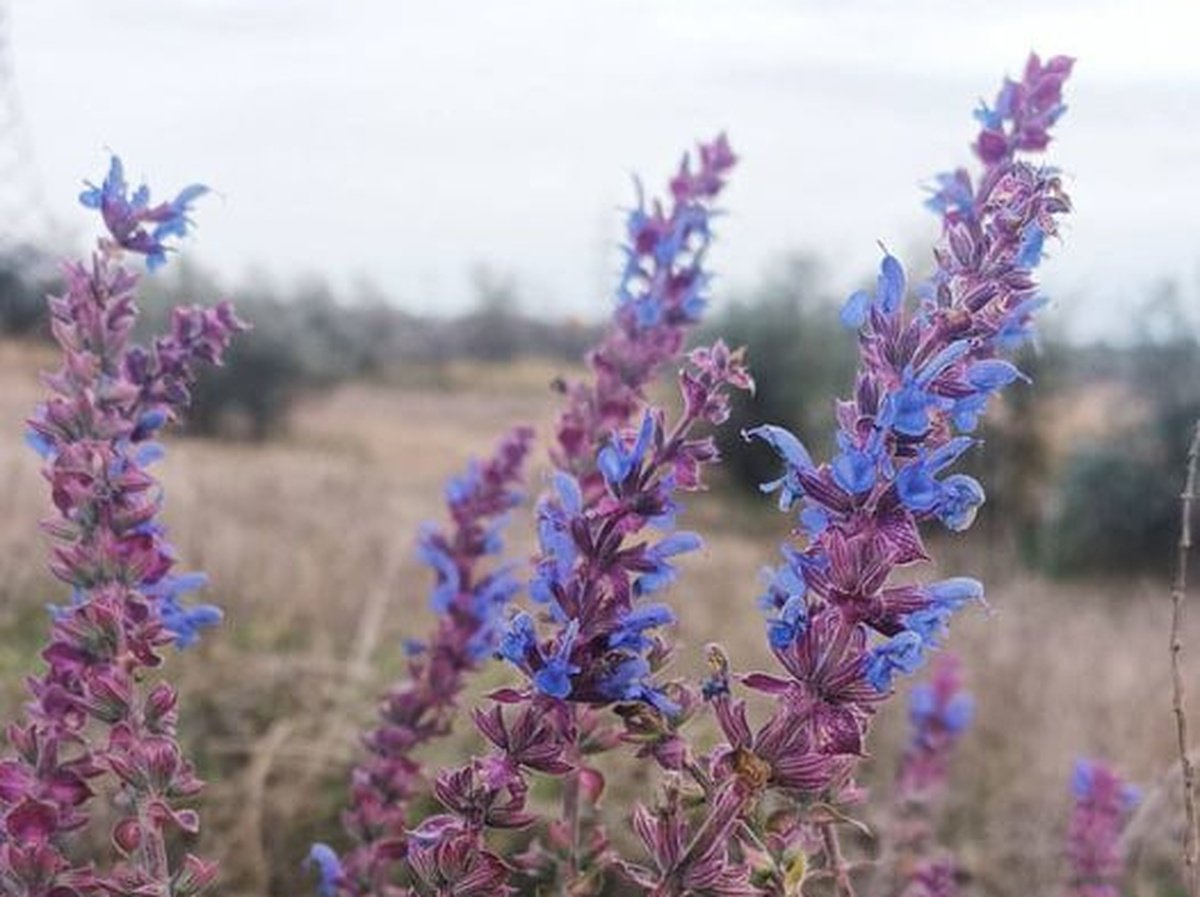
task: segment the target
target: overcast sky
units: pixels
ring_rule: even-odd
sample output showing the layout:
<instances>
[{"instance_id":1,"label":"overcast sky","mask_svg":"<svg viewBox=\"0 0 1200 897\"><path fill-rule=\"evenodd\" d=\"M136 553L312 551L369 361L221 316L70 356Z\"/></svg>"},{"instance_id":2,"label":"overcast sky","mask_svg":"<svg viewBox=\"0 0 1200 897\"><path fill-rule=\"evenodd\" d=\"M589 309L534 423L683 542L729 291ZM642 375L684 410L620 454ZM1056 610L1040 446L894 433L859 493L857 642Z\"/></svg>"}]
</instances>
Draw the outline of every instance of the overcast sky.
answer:
<instances>
[{"instance_id":1,"label":"overcast sky","mask_svg":"<svg viewBox=\"0 0 1200 897\"><path fill-rule=\"evenodd\" d=\"M831 290L849 290L875 263L879 239L919 266L934 230L919 188L930 174L968 160L972 108L981 96L991 97L1003 72L1017 74L1030 48L1080 58L1051 158L1066 170L1078 211L1044 271L1047 287L1080 334L1119 332L1131 301L1157 279L1174 278L1200 309L1200 4L1193 0L1090 0L769 2L765 0L436 0L11 0L11 59L37 173L54 216L82 236L88 223L74 201L81 177L102 177L109 146L164 196L197 179L220 191L196 214L201 228L186 251L231 282L257 270L284 284L316 271L342 287L364 276L413 310L450 311L471 301L470 268L481 263L515 274L530 307L592 316L604 307L632 171L659 185L690 142L726 128L741 158L713 259L724 294L752 286L772 260L791 250L813 250L826 259Z\"/></svg>"}]
</instances>

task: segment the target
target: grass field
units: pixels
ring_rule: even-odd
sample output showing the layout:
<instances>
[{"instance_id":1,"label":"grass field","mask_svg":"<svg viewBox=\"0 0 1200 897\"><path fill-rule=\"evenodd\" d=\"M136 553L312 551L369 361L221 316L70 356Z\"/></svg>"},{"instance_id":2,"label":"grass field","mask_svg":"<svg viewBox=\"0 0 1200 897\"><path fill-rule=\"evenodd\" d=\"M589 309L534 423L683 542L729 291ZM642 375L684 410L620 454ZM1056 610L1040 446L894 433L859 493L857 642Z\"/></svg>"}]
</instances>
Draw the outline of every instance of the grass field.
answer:
<instances>
[{"instance_id":1,"label":"grass field","mask_svg":"<svg viewBox=\"0 0 1200 897\"><path fill-rule=\"evenodd\" d=\"M431 577L413 560L413 537L422 520L438 519L442 481L514 422L531 421L545 433L556 408L546 368L528 367L509 370L453 370L440 388L393 390L356 384L303 404L288 437L263 447L176 439L161 470L167 490L167 519L186 567L206 570L214 582L209 598L224 606L228 622L194 650L169 661L183 691L183 733L211 785L204 795L204 849L224 862L227 895L303 894L299 866L309 841L318 837L340 844L336 821L348 768L356 756L355 732L372 714L373 700L400 667L400 639L430 626L424 596ZM1071 765L1078 754L1105 756L1147 789L1146 808L1131 830L1143 872L1137 893L1153 893L1154 867L1170 854L1177 820L1169 784L1173 756L1166 643L1169 604L1164 584L1153 582L1052 583L1023 574L983 531L935 545L939 575L974 574L988 581L990 609L970 612L960 621L950 645L963 656L978 703L978 719L958 754L944 832L971 874L970 894L1053 894L1057 889ZM47 503L35 458L21 442L22 421L39 397L34 370L52 361L38 349L0 343L0 708L8 713L20 702L20 674L33 666L46 619L43 607L62 593L44 570L45 550L35 525ZM696 671L705 641L722 639L742 670L769 663L754 602L759 567L772 561L787 521L718 490L690 500L688 526L707 532L707 550L685 562L684 577L667 597L681 612L679 669ZM896 699L885 709L874 732L866 778L882 808L904 728L903 702ZM513 553L524 558L531 550L527 507L510 528ZM1193 658L1200 656L1200 627L1189 630ZM535 492L545 475L544 456L530 478ZM505 673L497 667L486 674L493 683ZM467 736L441 750L462 749Z\"/></svg>"}]
</instances>

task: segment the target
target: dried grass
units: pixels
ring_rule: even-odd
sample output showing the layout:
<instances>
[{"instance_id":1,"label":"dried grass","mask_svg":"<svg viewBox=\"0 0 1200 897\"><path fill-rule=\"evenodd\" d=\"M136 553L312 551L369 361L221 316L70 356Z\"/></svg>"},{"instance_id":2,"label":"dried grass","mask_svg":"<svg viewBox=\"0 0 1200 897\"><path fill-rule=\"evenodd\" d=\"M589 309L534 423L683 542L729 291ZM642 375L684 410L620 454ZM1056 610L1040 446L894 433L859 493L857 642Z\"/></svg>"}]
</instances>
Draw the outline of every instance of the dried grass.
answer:
<instances>
[{"instance_id":1,"label":"dried grass","mask_svg":"<svg viewBox=\"0 0 1200 897\"><path fill-rule=\"evenodd\" d=\"M413 536L421 521L439 518L441 482L512 423L531 420L545 431L556 407L545 368L526 366L515 372L457 370L441 381L450 388L401 391L354 385L305 404L288 439L264 447L175 440L162 470L168 494L167 519L186 564L209 572L229 623L197 649L170 661L184 696L184 736L209 779L202 849L224 860L227 896L308 893L297 869L309 841L317 836L337 840L336 820L348 768L356 753L354 732L373 712L374 697L400 668L399 639L429 626L424 596L430 577L413 559ZM1133 829L1140 865L1154 875L1175 851L1173 790L1154 784L1170 774L1174 755L1165 639L1170 611L1160 583L1119 582L1061 585L1016 573L1005 553L977 534L936 548L944 575L985 571L992 609L966 614L951 643L964 657L979 706L978 721L959 752L945 833L972 875L971 894L1020 895L1051 893L1057 885L1070 768L1076 754L1104 755L1149 789L1152 806ZM20 442L21 422L38 397L33 367L49 360L40 350L0 345L0 621L0 712L17 707L20 673L34 664L37 641L46 627L41 606L61 593L44 572L44 548L34 525L46 507L36 461ZM699 671L702 644L721 639L743 669L767 662L754 600L758 567L772 562L784 521L755 515L715 494L692 498L689 525L709 532L707 550L687 562L682 582L669 597L682 611L680 671ZM903 736L903 702L894 701L879 719L866 778L883 795ZM511 528L517 557L531 551L527 508ZM613 794L644 793L642 782L616 780ZM438 749L446 761L469 741L464 736ZM494 683L504 672L495 668L484 677Z\"/></svg>"}]
</instances>

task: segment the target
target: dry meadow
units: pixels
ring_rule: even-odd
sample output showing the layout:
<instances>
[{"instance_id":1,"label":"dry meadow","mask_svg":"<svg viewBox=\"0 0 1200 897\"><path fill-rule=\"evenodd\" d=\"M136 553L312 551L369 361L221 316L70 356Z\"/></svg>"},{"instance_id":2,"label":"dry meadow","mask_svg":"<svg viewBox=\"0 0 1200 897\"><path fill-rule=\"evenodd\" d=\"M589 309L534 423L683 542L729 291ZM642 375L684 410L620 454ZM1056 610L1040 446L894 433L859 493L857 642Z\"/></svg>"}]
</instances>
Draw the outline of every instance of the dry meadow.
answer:
<instances>
[{"instance_id":1,"label":"dry meadow","mask_svg":"<svg viewBox=\"0 0 1200 897\"><path fill-rule=\"evenodd\" d=\"M227 895L304 894L299 867L309 841L318 837L338 843L336 820L347 772L356 755L355 730L371 718L374 698L401 669L400 641L431 625L424 596L431 577L414 561L413 536L422 521L438 519L442 481L514 422L531 421L545 433L556 409L548 368L532 366L503 369L447 369L434 385L402 389L355 384L310 400L301 407L288 436L264 446L175 439L161 471L167 489L167 518L186 568L204 569L214 581L209 598L226 608L227 622L198 648L169 660L183 693L184 736L211 785L204 795L205 850L223 860ZM950 645L963 656L978 703L978 719L959 751L943 831L971 874L967 893L1019 897L1057 892L1071 765L1079 754L1107 757L1147 790L1147 799L1130 838L1141 872L1136 893L1171 894L1152 882L1177 820L1170 783L1173 750L1166 643L1169 606L1163 582L1051 582L1024 574L983 530L934 545L940 575L975 574L988 582L990 605L960 619ZM0 708L8 712L18 705L20 674L34 666L47 602L61 600L61 590L44 571L45 549L36 527L47 502L35 458L21 442L22 421L38 398L35 369L52 361L42 350L0 343ZM681 612L679 668L696 671L704 642L720 638L743 670L768 662L755 602L758 568L772 561L787 522L719 489L691 498L689 526L706 532L707 550L686 562L684 576L668 597ZM882 808L904 729L903 701L885 708L873 735L866 779ZM510 527L512 552L522 558L531 550L527 507ZM1191 671L1200 670L1200 627L1191 626ZM614 797L634 791L634 782L615 781ZM535 492L546 470L542 465L530 477ZM466 733L444 752L464 749Z\"/></svg>"}]
</instances>

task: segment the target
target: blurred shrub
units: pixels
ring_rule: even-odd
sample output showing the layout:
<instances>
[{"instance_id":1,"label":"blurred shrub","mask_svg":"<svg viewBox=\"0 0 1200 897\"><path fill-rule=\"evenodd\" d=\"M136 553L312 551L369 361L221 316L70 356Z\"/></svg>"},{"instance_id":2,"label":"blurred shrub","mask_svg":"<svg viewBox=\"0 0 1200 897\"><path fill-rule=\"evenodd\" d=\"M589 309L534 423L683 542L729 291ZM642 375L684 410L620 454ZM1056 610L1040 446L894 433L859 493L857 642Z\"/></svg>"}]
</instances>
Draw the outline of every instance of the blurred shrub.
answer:
<instances>
[{"instance_id":1,"label":"blurred shrub","mask_svg":"<svg viewBox=\"0 0 1200 897\"><path fill-rule=\"evenodd\" d=\"M45 321L45 297L52 287L53 266L48 256L29 247L12 247L0 253L0 333L17 336L49 335Z\"/></svg>"},{"instance_id":2,"label":"blurred shrub","mask_svg":"<svg viewBox=\"0 0 1200 897\"><path fill-rule=\"evenodd\" d=\"M261 327L257 322L265 319L258 306L239 307L239 314L255 325L253 330L241 335L227 356L224 366L206 370L193 389L193 402L187 425L189 432L211 436L215 435L263 440L284 428L296 398L311 385L311 375L305 371L305 361L300 347L288 339L288 335L271 326Z\"/></svg>"},{"instance_id":3,"label":"blurred shrub","mask_svg":"<svg viewBox=\"0 0 1200 897\"><path fill-rule=\"evenodd\" d=\"M550 323L523 316L514 279L481 269L474 276L476 303L472 311L453 319L421 318L402 311L370 284L358 284L351 299L340 298L324 281L312 277L286 294L262 281L226 291L195 266L181 261L167 276L144 280L145 315L140 323L142 336L147 339L167 326L165 310L180 301L207 300L232 295L240 315L254 327L235 342L222 368L205 370L197 383L188 427L195 434L264 439L285 428L292 407L301 395L356 379L375 379L395 383L408 382L410 368L433 368L459 358L506 364L521 354L579 359L595 331L566 323Z\"/></svg>"},{"instance_id":4,"label":"blurred shrub","mask_svg":"<svg viewBox=\"0 0 1200 897\"><path fill-rule=\"evenodd\" d=\"M773 453L740 438L741 429L764 423L783 425L795 432L818 457L826 453L831 443L834 424L832 396L848 394L852 387L857 355L854 335L839 324L839 301L822 292L819 266L811 256L792 255L774 267L754 293L735 300L715 317L700 339L722 338L732 346L747 346L749 364L756 380L755 395L738 394L730 422L719 430L717 438L729 473L750 490L778 475L778 463Z\"/></svg>"},{"instance_id":5,"label":"blurred shrub","mask_svg":"<svg viewBox=\"0 0 1200 897\"><path fill-rule=\"evenodd\" d=\"M993 557L1002 564L1015 554L1027 564L1035 564L1039 557L1042 524L1045 517L1046 497L1053 473L1051 434L1046 422L1052 417L1052 404L1061 389L1071 353L1067 345L1045 333L1036 344L1026 344L1013 360L1033 384L1018 383L992 402L975 435L980 442L965 456L964 470L987 486L987 501L981 509L977 525L986 533Z\"/></svg>"},{"instance_id":6,"label":"blurred shrub","mask_svg":"<svg viewBox=\"0 0 1200 897\"><path fill-rule=\"evenodd\" d=\"M1178 521L1178 477L1172 478L1159 462L1140 453L1131 453L1128 447L1109 445L1082 450L1071 457L1057 486L1062 500L1045 532L1044 549L1050 570L1063 574L1081 574L1152 569L1167 571L1168 553Z\"/></svg>"},{"instance_id":7,"label":"blurred shrub","mask_svg":"<svg viewBox=\"0 0 1200 897\"><path fill-rule=\"evenodd\" d=\"M1105 572L1150 572L1166 574L1177 537L1178 506L1190 433L1200 415L1200 335L1185 313L1177 292L1166 286L1130 318L1138 323L1134 343L1126 347L1091 346L1077 351L1075 378L1087 381L1125 383L1139 417L1133 428L1113 430L1103 441L1079 446L1067 459L1058 480L1047 526L1043 529L1042 556L1049 570L1062 574Z\"/></svg>"}]
</instances>

